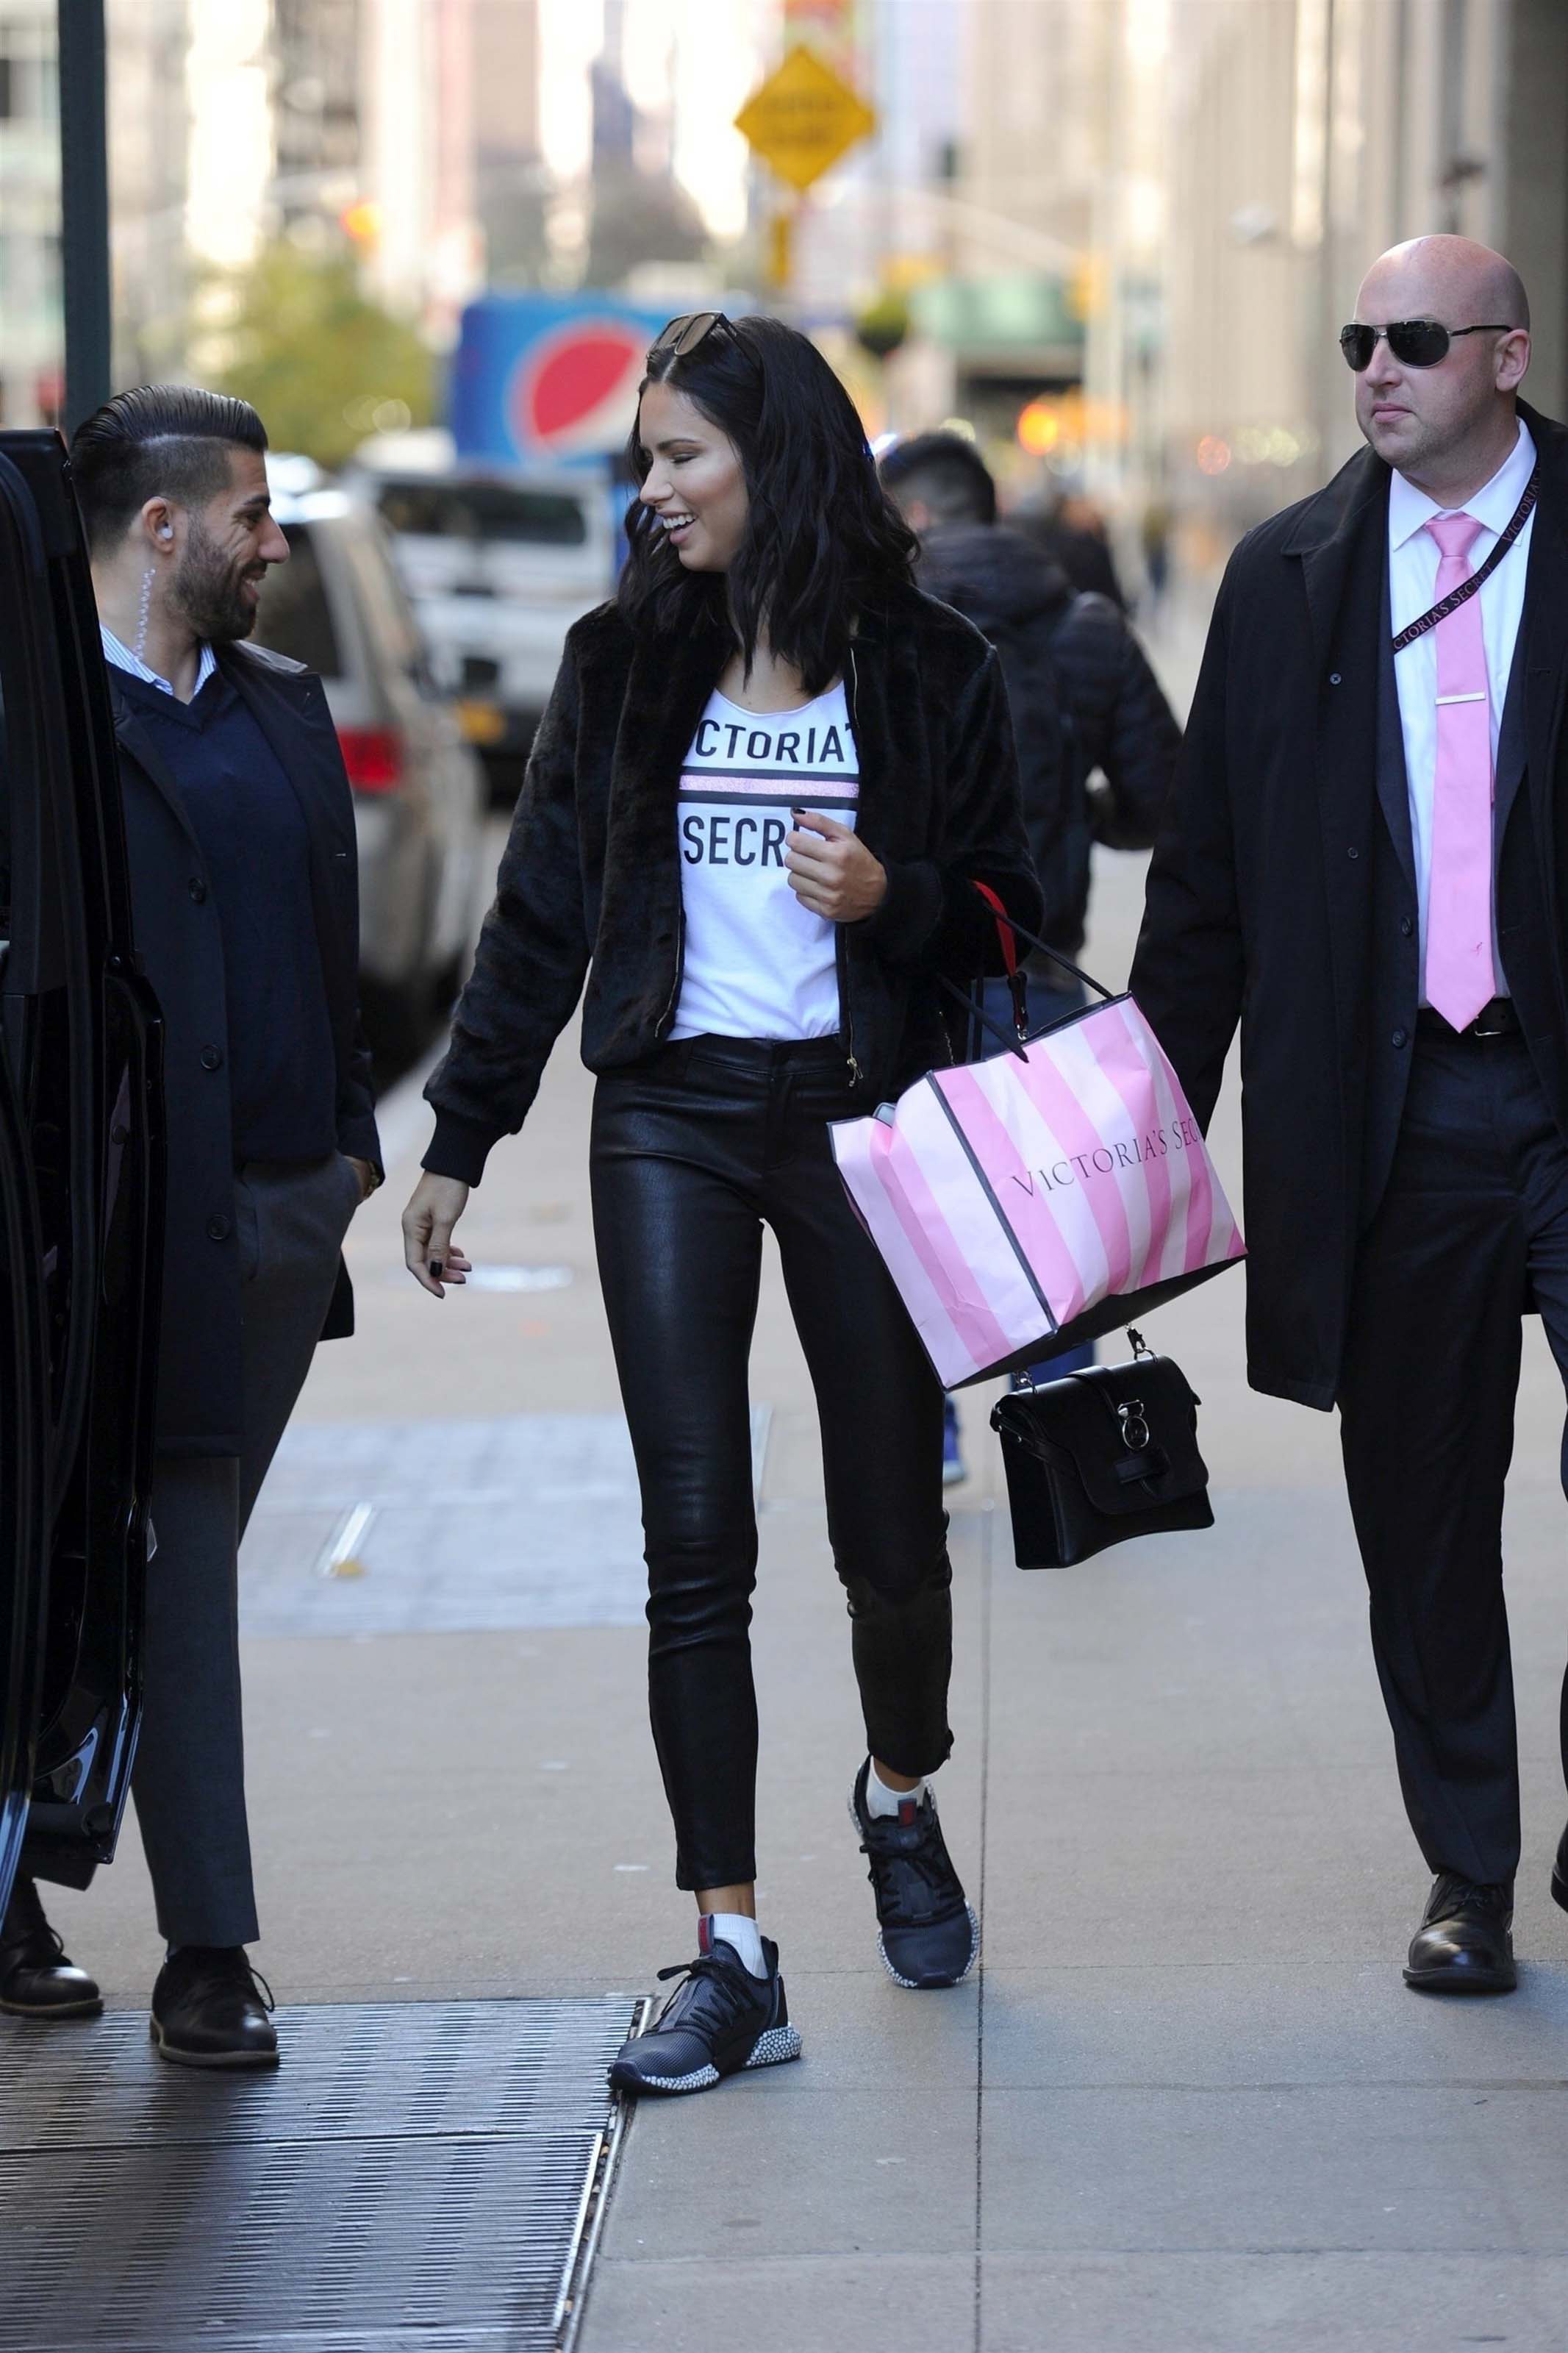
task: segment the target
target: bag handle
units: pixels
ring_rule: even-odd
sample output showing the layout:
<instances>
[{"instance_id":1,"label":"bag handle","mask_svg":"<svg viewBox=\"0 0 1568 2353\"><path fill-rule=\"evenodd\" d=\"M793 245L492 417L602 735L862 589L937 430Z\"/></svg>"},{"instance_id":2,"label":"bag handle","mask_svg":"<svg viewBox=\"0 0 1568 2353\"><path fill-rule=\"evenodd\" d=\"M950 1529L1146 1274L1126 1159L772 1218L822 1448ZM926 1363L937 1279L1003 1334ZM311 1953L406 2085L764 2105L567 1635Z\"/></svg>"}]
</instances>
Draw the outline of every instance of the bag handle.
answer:
<instances>
[{"instance_id":1,"label":"bag handle","mask_svg":"<svg viewBox=\"0 0 1568 2353\"><path fill-rule=\"evenodd\" d=\"M979 1022L1003 1048L1021 1060L1026 1060L1026 1020L1018 1024L1015 998L1016 1034L1012 1036L986 1011L976 988L963 989L946 974L937 973L935 976L940 987L954 998L971 1018Z\"/></svg>"},{"instance_id":2,"label":"bag handle","mask_svg":"<svg viewBox=\"0 0 1568 2353\"><path fill-rule=\"evenodd\" d=\"M988 906L997 925L1004 960L1010 984L1023 976L1017 973L1016 939L1021 938L1108 1003L1117 995L1061 953L1012 919L999 895L986 884L971 877L971 886ZM1020 1001L1021 991L1015 986L1014 996L1016 1008Z\"/></svg>"},{"instance_id":3,"label":"bag handle","mask_svg":"<svg viewBox=\"0 0 1568 2353\"><path fill-rule=\"evenodd\" d=\"M987 905L997 926L998 937L1013 1001L1015 1035L1011 1036L984 1008L978 991L963 989L945 974L936 974L938 983L1006 1050L1025 1060L1027 1038L1026 979L1018 964L1016 940L1020 937L1109 1003L1116 994L1013 919L1000 897L991 887L971 877L971 886Z\"/></svg>"},{"instance_id":4,"label":"bag handle","mask_svg":"<svg viewBox=\"0 0 1568 2353\"><path fill-rule=\"evenodd\" d=\"M997 923L998 936L1012 1002L1014 1026L1020 1044L1026 1039L1028 1029L1026 979L1019 968L1016 938L1008 923L1005 906L999 896L986 886L977 881L972 885L991 908Z\"/></svg>"}]
</instances>

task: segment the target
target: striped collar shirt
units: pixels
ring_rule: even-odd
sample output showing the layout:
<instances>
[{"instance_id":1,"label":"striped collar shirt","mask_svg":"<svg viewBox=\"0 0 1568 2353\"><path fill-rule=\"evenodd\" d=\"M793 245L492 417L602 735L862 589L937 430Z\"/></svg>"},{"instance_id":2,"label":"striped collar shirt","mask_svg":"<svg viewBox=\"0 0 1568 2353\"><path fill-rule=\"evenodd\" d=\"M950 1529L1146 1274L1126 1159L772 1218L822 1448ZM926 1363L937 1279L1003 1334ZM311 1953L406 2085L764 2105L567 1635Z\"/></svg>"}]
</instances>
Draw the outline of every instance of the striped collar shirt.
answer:
<instances>
[{"instance_id":1,"label":"striped collar shirt","mask_svg":"<svg viewBox=\"0 0 1568 2353\"><path fill-rule=\"evenodd\" d=\"M121 670L174 696L173 682L156 672L121 642L109 628L100 621L100 639L105 659ZM205 641L201 644L196 679L192 700L216 670L216 656L211 642Z\"/></svg>"}]
</instances>

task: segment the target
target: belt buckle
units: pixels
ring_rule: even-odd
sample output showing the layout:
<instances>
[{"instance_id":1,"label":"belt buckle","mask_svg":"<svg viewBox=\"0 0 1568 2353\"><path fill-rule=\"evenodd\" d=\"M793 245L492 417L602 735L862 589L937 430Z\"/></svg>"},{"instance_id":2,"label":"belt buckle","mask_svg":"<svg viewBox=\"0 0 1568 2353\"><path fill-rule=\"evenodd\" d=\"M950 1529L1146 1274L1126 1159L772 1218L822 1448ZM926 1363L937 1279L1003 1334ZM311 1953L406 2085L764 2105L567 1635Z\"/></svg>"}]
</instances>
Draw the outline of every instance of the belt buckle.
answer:
<instances>
[{"instance_id":1,"label":"belt buckle","mask_svg":"<svg viewBox=\"0 0 1568 2353\"><path fill-rule=\"evenodd\" d=\"M1470 1026L1470 1034L1479 1039L1493 1039L1512 1033L1517 1022L1510 1018L1500 1019L1494 1027L1484 1029L1481 1025L1485 1018L1485 1009ZM1499 999L1500 1004L1507 1001Z\"/></svg>"}]
</instances>

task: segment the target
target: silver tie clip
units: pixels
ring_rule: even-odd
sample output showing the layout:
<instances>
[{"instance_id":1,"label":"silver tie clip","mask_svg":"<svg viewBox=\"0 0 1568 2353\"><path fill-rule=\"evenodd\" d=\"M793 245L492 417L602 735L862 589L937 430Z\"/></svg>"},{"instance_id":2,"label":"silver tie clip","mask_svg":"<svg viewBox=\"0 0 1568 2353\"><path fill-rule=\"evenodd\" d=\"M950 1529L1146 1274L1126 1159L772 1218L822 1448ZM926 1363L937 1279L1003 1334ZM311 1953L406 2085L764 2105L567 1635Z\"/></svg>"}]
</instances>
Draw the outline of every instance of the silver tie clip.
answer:
<instances>
[{"instance_id":1,"label":"silver tie clip","mask_svg":"<svg viewBox=\"0 0 1568 2353\"><path fill-rule=\"evenodd\" d=\"M1488 698L1484 691L1478 692L1438 695L1436 699L1437 705L1485 702Z\"/></svg>"}]
</instances>

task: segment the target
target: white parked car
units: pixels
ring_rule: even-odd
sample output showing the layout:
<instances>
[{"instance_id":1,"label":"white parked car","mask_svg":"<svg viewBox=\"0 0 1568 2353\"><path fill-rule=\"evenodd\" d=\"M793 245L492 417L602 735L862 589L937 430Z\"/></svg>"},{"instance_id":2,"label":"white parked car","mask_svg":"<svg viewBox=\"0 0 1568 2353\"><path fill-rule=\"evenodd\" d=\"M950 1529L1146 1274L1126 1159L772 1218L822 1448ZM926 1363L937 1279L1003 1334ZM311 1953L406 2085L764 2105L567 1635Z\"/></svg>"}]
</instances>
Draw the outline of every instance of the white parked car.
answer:
<instances>
[{"instance_id":1,"label":"white parked car","mask_svg":"<svg viewBox=\"0 0 1568 2353\"><path fill-rule=\"evenodd\" d=\"M531 739L559 669L566 632L573 621L614 593L615 536L607 477L564 471L522 470L458 461L439 468L398 461L372 445L362 450L342 480L354 499L374 508L390 532L401 577L419 616L437 681L457 702L459 723L485 759L495 795L516 794Z\"/></svg>"},{"instance_id":2,"label":"white parked car","mask_svg":"<svg viewBox=\"0 0 1568 2353\"><path fill-rule=\"evenodd\" d=\"M310 486L321 479L307 460L268 458L273 512L290 544L290 559L267 575L255 630L256 640L320 673L353 791L360 872L362 1003L377 1060L398 1065L417 1054L426 1030L460 986L489 874L484 870L486 793L480 766L434 678L416 617L403 591L385 533L375 517L337 488Z\"/></svg>"}]
</instances>

